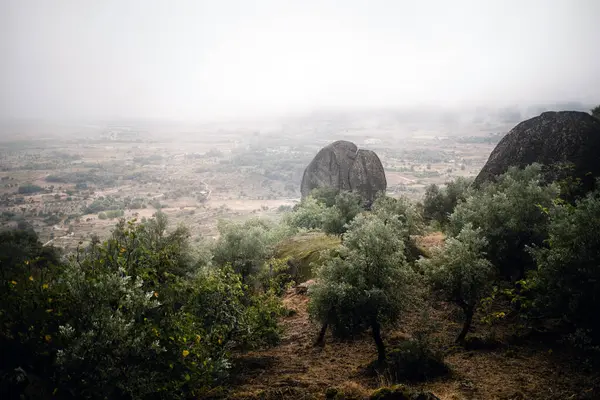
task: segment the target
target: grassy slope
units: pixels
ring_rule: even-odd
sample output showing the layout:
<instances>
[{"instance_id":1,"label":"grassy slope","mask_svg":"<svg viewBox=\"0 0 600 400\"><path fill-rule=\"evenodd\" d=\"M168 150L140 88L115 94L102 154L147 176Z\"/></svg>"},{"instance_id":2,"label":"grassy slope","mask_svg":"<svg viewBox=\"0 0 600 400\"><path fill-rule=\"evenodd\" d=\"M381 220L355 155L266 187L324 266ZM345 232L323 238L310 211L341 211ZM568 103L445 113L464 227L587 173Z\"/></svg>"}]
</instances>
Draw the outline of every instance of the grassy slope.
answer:
<instances>
[{"instance_id":1,"label":"grassy slope","mask_svg":"<svg viewBox=\"0 0 600 400\"><path fill-rule=\"evenodd\" d=\"M326 235L322 233L314 232L310 232L292 237L280 243L276 251L276 258L289 258L298 269L297 273L299 277L300 282L310 279L312 277L311 264L317 264L320 258L320 252L326 250L334 249L341 243L339 237Z\"/></svg>"}]
</instances>

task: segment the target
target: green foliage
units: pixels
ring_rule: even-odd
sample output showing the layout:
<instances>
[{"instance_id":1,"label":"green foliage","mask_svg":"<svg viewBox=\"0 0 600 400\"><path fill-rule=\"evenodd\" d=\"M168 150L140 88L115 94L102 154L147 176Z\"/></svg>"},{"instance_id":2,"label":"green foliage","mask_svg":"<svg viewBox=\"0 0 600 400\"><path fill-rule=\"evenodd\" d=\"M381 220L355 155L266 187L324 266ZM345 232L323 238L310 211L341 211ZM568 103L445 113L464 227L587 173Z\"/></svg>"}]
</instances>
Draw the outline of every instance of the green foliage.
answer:
<instances>
[{"instance_id":1,"label":"green foliage","mask_svg":"<svg viewBox=\"0 0 600 400\"><path fill-rule=\"evenodd\" d=\"M285 222L290 226L299 229L321 229L326 233L340 235L346 231L346 225L356 217L363 209L363 201L359 194L347 191L337 191L327 188L317 188L299 204L295 207L294 212L287 215Z\"/></svg>"},{"instance_id":2,"label":"green foliage","mask_svg":"<svg viewBox=\"0 0 600 400\"><path fill-rule=\"evenodd\" d=\"M112 219L117 218L124 216L124 210L109 210L105 212L105 214L108 219Z\"/></svg>"},{"instance_id":3,"label":"green foliage","mask_svg":"<svg viewBox=\"0 0 600 400\"><path fill-rule=\"evenodd\" d=\"M311 191L310 196L314 198L317 202L322 203L326 207L333 207L336 203L336 198L340 192L339 190L329 187L319 187L321 188L316 188Z\"/></svg>"},{"instance_id":4,"label":"green foliage","mask_svg":"<svg viewBox=\"0 0 600 400\"><path fill-rule=\"evenodd\" d=\"M595 107L591 110L592 117L593 116L597 118L600 118L600 105Z\"/></svg>"},{"instance_id":5,"label":"green foliage","mask_svg":"<svg viewBox=\"0 0 600 400\"><path fill-rule=\"evenodd\" d=\"M12 269L32 259L44 260L40 267L47 268L49 265L58 263L59 256L57 250L51 247L43 247L39 241L36 233L31 229L19 230L11 229L0 231L0 273L4 280L8 280L8 276L14 273Z\"/></svg>"},{"instance_id":6,"label":"green foliage","mask_svg":"<svg viewBox=\"0 0 600 400\"><path fill-rule=\"evenodd\" d=\"M472 182L472 179L460 177L453 181L446 183L445 187L441 188L434 184L427 186L423 202L423 217L429 221L436 221L443 226L447 224L450 216L459 202L464 200L469 194L469 188Z\"/></svg>"},{"instance_id":7,"label":"green foliage","mask_svg":"<svg viewBox=\"0 0 600 400\"><path fill-rule=\"evenodd\" d=\"M432 258L419 260L419 264L428 277L434 290L438 291L445 300L453 302L461 308L465 315L465 327L456 341L462 341L467 333L471 323L474 312L481 299L489 293L494 276L494 269L492 264L486 259L483 251L487 245L487 241L480 230L475 230L467 224L455 238L451 237L446 240L444 247L432 250Z\"/></svg>"},{"instance_id":8,"label":"green foliage","mask_svg":"<svg viewBox=\"0 0 600 400\"><path fill-rule=\"evenodd\" d=\"M401 237L404 243L406 256L408 261L412 262L418 259L420 252L414 238L415 235L419 235L423 233L423 219L421 214L410 200L404 197L394 198L380 194L372 205L372 212L385 222L392 221L400 223L406 228L401 231Z\"/></svg>"},{"instance_id":9,"label":"green foliage","mask_svg":"<svg viewBox=\"0 0 600 400\"><path fill-rule=\"evenodd\" d=\"M533 277L534 292L538 293L533 307L544 315L562 319L583 330L589 330L595 342L600 344L600 325L597 318L597 311L600 306L598 294L600 290L600 235L598 235L598 226L600 222L600 190L596 190L572 205L558 200L548 211L550 219L547 247L540 246L532 250L538 267Z\"/></svg>"},{"instance_id":10,"label":"green foliage","mask_svg":"<svg viewBox=\"0 0 600 400\"><path fill-rule=\"evenodd\" d=\"M311 196L304 198L301 203L295 206L293 212L288 214L284 218L284 222L290 226L299 229L305 229L310 230L317 229L321 229L324 223L324 215L326 207L323 203L321 203Z\"/></svg>"},{"instance_id":11,"label":"green foliage","mask_svg":"<svg viewBox=\"0 0 600 400\"><path fill-rule=\"evenodd\" d=\"M396 322L410 301L411 284L413 280L413 275L406 261L404 244L402 237L407 228L399 221L384 221L373 214L360 214L350 223L342 244L339 249L339 255L330 258L318 269L316 284L309 289L310 298L309 311L313 320L330 325L336 337L348 337L361 332L374 324L391 324Z\"/></svg>"},{"instance_id":12,"label":"green foliage","mask_svg":"<svg viewBox=\"0 0 600 400\"><path fill-rule=\"evenodd\" d=\"M413 203L406 197L393 198L385 195L379 195L372 206L372 212L384 221L393 220L399 221L406 229L402 231L408 236L423 234L423 218Z\"/></svg>"},{"instance_id":13,"label":"green foliage","mask_svg":"<svg viewBox=\"0 0 600 400\"><path fill-rule=\"evenodd\" d=\"M332 207L327 208L327 212L324 213L323 224L323 232L330 234L337 234L339 235L346 232L346 225L349 223L363 210L362 205L362 199L359 194L347 191L343 191L335 196L334 203Z\"/></svg>"},{"instance_id":14,"label":"green foliage","mask_svg":"<svg viewBox=\"0 0 600 400\"><path fill-rule=\"evenodd\" d=\"M464 201L459 202L449 219L448 232L449 236L457 236L466 225L471 224L475 229L479 229L488 242L484 250L489 260L497 267L500 274L506 278L522 278L526 270L532 269L534 265L533 259L526 250L527 246L534 244L541 245L547 235L548 215L542 211L551 206L558 193L557 185L541 185L541 167L534 164L523 169L511 168L494 183L488 183L478 190L472 192Z\"/></svg>"},{"instance_id":15,"label":"green foliage","mask_svg":"<svg viewBox=\"0 0 600 400\"><path fill-rule=\"evenodd\" d=\"M89 205L83 208L83 212L86 214L95 214L103 211L114 210L121 210L125 208L125 203L121 200L116 199L110 196L100 197L96 199Z\"/></svg>"},{"instance_id":16,"label":"green foliage","mask_svg":"<svg viewBox=\"0 0 600 400\"><path fill-rule=\"evenodd\" d=\"M245 281L250 275L258 272L260 268L266 260L273 256L276 244L291 233L286 225L277 225L266 220L256 219L253 219L240 223L220 221L218 227L220 236L213 250L214 262L218 265L223 265L230 264L237 273L241 274Z\"/></svg>"},{"instance_id":17,"label":"green foliage","mask_svg":"<svg viewBox=\"0 0 600 400\"><path fill-rule=\"evenodd\" d=\"M44 190L43 188L37 185L31 184L26 184L18 187L18 193L21 194L31 194L40 192Z\"/></svg>"},{"instance_id":18,"label":"green foliage","mask_svg":"<svg viewBox=\"0 0 600 400\"><path fill-rule=\"evenodd\" d=\"M271 290L253 296L236 273L229 267L218 268L198 267L189 247L187 230L181 226L170 232L165 214L158 213L144 224L120 221L109 239L103 243L95 240L90 247L78 250L66 264L48 267L40 256L45 250L30 235L8 236L11 248L23 248L22 253L12 252L10 258L2 258L0 346L8 358L2 360L0 376L19 368L29 377L36 377L43 382L40 394L74 398L109 398L122 399L199 397L226 376L230 364L229 355L234 348L249 349L276 343L280 337L277 319L281 313L281 303Z\"/></svg>"},{"instance_id":19,"label":"green foliage","mask_svg":"<svg viewBox=\"0 0 600 400\"><path fill-rule=\"evenodd\" d=\"M67 183L67 181L64 177L57 175L49 175L45 177L45 181L47 182L56 183Z\"/></svg>"},{"instance_id":20,"label":"green foliage","mask_svg":"<svg viewBox=\"0 0 600 400\"><path fill-rule=\"evenodd\" d=\"M264 263L263 266L256 276L256 283L263 292L271 291L278 296L283 294L294 282L291 269L287 259L281 259L271 258Z\"/></svg>"}]
</instances>

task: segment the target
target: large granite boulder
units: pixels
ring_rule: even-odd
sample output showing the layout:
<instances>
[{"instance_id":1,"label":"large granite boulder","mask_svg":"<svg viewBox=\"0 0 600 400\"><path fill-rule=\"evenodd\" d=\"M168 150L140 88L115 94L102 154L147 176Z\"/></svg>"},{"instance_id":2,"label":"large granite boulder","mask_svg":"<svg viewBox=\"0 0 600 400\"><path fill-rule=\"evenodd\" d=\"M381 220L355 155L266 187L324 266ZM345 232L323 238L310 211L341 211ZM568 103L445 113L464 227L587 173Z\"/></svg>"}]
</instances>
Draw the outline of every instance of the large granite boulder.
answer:
<instances>
[{"instance_id":1,"label":"large granite boulder","mask_svg":"<svg viewBox=\"0 0 600 400\"><path fill-rule=\"evenodd\" d=\"M587 191L594 187L595 178L600 176L600 120L584 112L568 111L559 112L545 112L538 116L522 122L517 125L501 140L491 154L487 162L475 180L475 186L492 179L496 176L505 173L509 167L514 166L522 167L534 163L543 164L545 176L548 181L564 178L568 176L582 179L582 190Z\"/></svg>"},{"instance_id":2,"label":"large granite boulder","mask_svg":"<svg viewBox=\"0 0 600 400\"><path fill-rule=\"evenodd\" d=\"M336 141L320 150L305 170L301 185L301 193L303 198L316 188L326 187L338 190L346 190L359 192L366 202L372 202L377 194L386 190L387 184L383 167L379 158L374 151L359 149L354 143L346 141Z\"/></svg>"}]
</instances>

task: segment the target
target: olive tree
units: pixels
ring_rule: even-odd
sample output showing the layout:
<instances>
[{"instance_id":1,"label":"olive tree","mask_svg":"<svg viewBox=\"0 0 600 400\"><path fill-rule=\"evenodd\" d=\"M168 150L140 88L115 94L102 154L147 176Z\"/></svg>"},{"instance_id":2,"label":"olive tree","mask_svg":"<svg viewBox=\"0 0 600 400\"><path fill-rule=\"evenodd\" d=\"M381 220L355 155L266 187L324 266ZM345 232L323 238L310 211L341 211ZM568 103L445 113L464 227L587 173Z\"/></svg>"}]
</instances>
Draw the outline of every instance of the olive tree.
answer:
<instances>
[{"instance_id":1,"label":"olive tree","mask_svg":"<svg viewBox=\"0 0 600 400\"><path fill-rule=\"evenodd\" d=\"M489 291L494 277L494 269L492 264L486 259L483 250L487 245L487 241L482 235L481 230L476 230L467 224L457 236L448 238L443 247L434 248L431 259L420 259L419 263L432 283L432 287L440 293L445 300L455 303L462 309L465 317L463 328L455 341L463 342L471 326L476 306Z\"/></svg>"},{"instance_id":2,"label":"olive tree","mask_svg":"<svg viewBox=\"0 0 600 400\"><path fill-rule=\"evenodd\" d=\"M386 357L385 346L381 336L381 326L394 323L398 321L409 302L413 276L404 253L405 248L403 238L406 228L399 219L385 221L374 214L360 214L350 224L337 254L329 258L317 271L316 283L309 291L310 298L309 311L312 319L323 324L317 343L322 345L327 327L331 326L334 336L341 337L348 337L370 328L377 348L379 361L384 362Z\"/></svg>"}]
</instances>

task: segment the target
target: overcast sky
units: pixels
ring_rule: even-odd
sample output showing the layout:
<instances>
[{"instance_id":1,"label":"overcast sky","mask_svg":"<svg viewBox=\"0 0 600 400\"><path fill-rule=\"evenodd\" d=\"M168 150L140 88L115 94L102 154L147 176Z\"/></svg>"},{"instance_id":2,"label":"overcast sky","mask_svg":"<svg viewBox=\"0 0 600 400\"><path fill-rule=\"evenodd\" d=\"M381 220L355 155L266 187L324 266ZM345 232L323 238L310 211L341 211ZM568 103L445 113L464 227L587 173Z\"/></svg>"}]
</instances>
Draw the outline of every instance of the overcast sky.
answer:
<instances>
[{"instance_id":1,"label":"overcast sky","mask_svg":"<svg viewBox=\"0 0 600 400\"><path fill-rule=\"evenodd\" d=\"M189 0L0 0L0 118L112 118L117 117L194 119L313 110L325 107L361 107L431 105L501 105L561 101L600 102L600 0L341 0L337 1L317 0Z\"/></svg>"}]
</instances>

